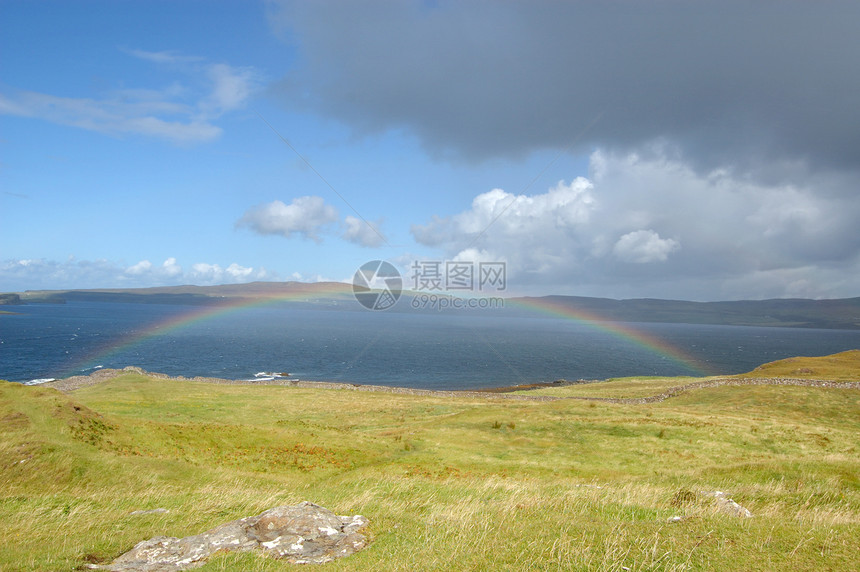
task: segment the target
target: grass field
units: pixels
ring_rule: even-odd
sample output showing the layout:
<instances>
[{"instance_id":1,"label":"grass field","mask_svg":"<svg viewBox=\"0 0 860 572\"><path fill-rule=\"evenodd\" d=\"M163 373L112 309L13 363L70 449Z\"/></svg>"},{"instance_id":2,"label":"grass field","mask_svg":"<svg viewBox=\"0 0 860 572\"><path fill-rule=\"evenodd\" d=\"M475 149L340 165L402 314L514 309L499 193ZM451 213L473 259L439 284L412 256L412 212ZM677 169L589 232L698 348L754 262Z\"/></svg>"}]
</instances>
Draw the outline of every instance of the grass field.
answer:
<instances>
[{"instance_id":1,"label":"grass field","mask_svg":"<svg viewBox=\"0 0 860 572\"><path fill-rule=\"evenodd\" d=\"M279 505L309 500L343 514L364 514L369 520L370 545L360 553L326 565L326 570L854 570L860 546L860 390L785 386L728 386L688 391L663 402L635 405L576 400L529 401L467 396L449 397L269 386L218 385L155 379L132 373L66 394L44 387L0 383L0 570L80 570L90 563L107 563L140 541L158 535L185 536ZM765 366L750 375L798 377L798 369L817 379L860 380L859 351L821 358L799 358ZM524 395L644 397L697 379L630 378L587 385L535 390ZM219 554L198 570L287 570L292 566L253 554ZM752 519L724 513L702 492L720 490L751 511ZM167 513L131 515L131 511L165 507Z\"/></svg>"},{"instance_id":2,"label":"grass field","mask_svg":"<svg viewBox=\"0 0 860 572\"><path fill-rule=\"evenodd\" d=\"M656 377L631 377L606 380L602 382L578 384L519 391L513 393L524 395L543 395L561 397L589 397L612 398L631 398L646 397L662 393L670 388L711 378L675 377L664 378Z\"/></svg>"}]
</instances>

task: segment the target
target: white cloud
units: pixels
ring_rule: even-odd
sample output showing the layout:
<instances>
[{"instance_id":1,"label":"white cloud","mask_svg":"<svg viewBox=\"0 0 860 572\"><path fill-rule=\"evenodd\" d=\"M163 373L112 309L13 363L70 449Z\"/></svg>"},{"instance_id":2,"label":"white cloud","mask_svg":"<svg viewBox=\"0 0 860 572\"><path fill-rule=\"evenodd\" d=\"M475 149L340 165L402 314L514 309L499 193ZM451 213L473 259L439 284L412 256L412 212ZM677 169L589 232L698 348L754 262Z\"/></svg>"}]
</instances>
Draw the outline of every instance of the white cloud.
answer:
<instances>
[{"instance_id":1,"label":"white cloud","mask_svg":"<svg viewBox=\"0 0 860 572\"><path fill-rule=\"evenodd\" d=\"M173 277L177 276L182 274L182 267L177 264L176 258L170 257L164 261L162 266L162 270L166 276Z\"/></svg>"},{"instance_id":2,"label":"white cloud","mask_svg":"<svg viewBox=\"0 0 860 572\"><path fill-rule=\"evenodd\" d=\"M259 74L251 67L235 67L224 64L203 64L201 58L176 54L172 52L149 52L131 49L128 53L138 58L160 65L171 64L195 85L200 82L208 86L204 89L187 87L176 81L161 89L144 88L122 89L104 94L100 97L65 97L23 90L0 96L0 113L35 118L115 136L140 135L162 139L179 144L191 144L211 141L219 137L223 130L212 122L225 113L242 107L251 96L260 82Z\"/></svg>"},{"instance_id":3,"label":"white cloud","mask_svg":"<svg viewBox=\"0 0 860 572\"><path fill-rule=\"evenodd\" d=\"M321 243L320 231L338 219L338 212L333 206L325 204L324 199L316 196L303 196L295 199L288 205L279 200L251 208L237 221L236 226L247 227L259 234L266 235L279 235L289 238L296 234Z\"/></svg>"},{"instance_id":4,"label":"white cloud","mask_svg":"<svg viewBox=\"0 0 860 572\"><path fill-rule=\"evenodd\" d=\"M382 245L385 241L384 235L382 235L381 230L382 220L366 222L359 218L348 215L343 221L344 229L342 236L347 241L367 247L377 247Z\"/></svg>"},{"instance_id":5,"label":"white cloud","mask_svg":"<svg viewBox=\"0 0 860 572\"><path fill-rule=\"evenodd\" d=\"M614 245L613 252L618 258L627 262L639 263L660 262L665 261L670 253L680 248L680 244L674 239L661 239L659 235L652 230L638 230L623 235Z\"/></svg>"},{"instance_id":6,"label":"white cloud","mask_svg":"<svg viewBox=\"0 0 860 572\"><path fill-rule=\"evenodd\" d=\"M500 259L489 252L485 250L479 250L475 248L468 248L461 251L454 256L452 260L456 262L470 262L474 263L487 262L505 262L504 258Z\"/></svg>"},{"instance_id":7,"label":"white cloud","mask_svg":"<svg viewBox=\"0 0 860 572\"><path fill-rule=\"evenodd\" d=\"M860 202L848 204L838 198L846 180L811 175L796 184L764 184L724 169L701 174L664 146L654 144L635 153L616 154L598 150L591 155L590 179L581 178L530 196L516 196L499 189L479 194L465 211L446 217L433 216L428 223L411 227L417 242L440 249L448 259L506 260L510 289L541 293L563 293L623 298L647 296L713 300L729 297L780 297L800 294L813 297L855 297L859 280L852 275L860 245L855 221L860 220Z\"/></svg>"},{"instance_id":8,"label":"white cloud","mask_svg":"<svg viewBox=\"0 0 860 572\"><path fill-rule=\"evenodd\" d=\"M366 247L378 247L387 241L381 231L383 220L366 221L348 214L337 226L339 215L336 208L325 203L323 198L316 196L304 196L293 199L289 205L279 200L251 207L236 222L236 227L246 227L261 235L277 235L289 238L301 236L321 244L323 235L335 233L340 228L340 237L346 241Z\"/></svg>"},{"instance_id":9,"label":"white cloud","mask_svg":"<svg viewBox=\"0 0 860 572\"><path fill-rule=\"evenodd\" d=\"M270 280L278 278L264 268L246 267L234 262L225 268L220 265L202 262L193 264L189 272L185 272L172 256L161 265L154 265L147 259L130 266L102 259L90 261L71 257L65 261L41 259L14 259L0 262L0 292L46 289L109 288L127 288L187 284L208 285L226 283L240 283L258 280Z\"/></svg>"},{"instance_id":10,"label":"white cloud","mask_svg":"<svg viewBox=\"0 0 860 572\"><path fill-rule=\"evenodd\" d=\"M413 225L412 232L418 242L428 245L443 247L451 258L470 259L477 253L485 260L509 261L509 272L520 275L551 272L555 268L569 267L575 263L586 237L584 232L597 206L591 182L580 176L567 185L562 181L545 193L531 196L510 194L500 189L495 189L477 196L473 201L470 209L452 217L442 218L436 217L427 225Z\"/></svg>"},{"instance_id":11,"label":"white cloud","mask_svg":"<svg viewBox=\"0 0 860 572\"><path fill-rule=\"evenodd\" d=\"M224 272L218 264L198 263L192 264L192 273L196 275L208 277Z\"/></svg>"},{"instance_id":12,"label":"white cloud","mask_svg":"<svg viewBox=\"0 0 860 572\"><path fill-rule=\"evenodd\" d=\"M7 115L29 116L28 106L12 100L0 93L0 113Z\"/></svg>"},{"instance_id":13,"label":"white cloud","mask_svg":"<svg viewBox=\"0 0 860 572\"><path fill-rule=\"evenodd\" d=\"M111 135L137 134L156 137L183 144L211 141L220 136L222 130L215 125L189 117L192 110L180 104L163 101L128 101L121 98L95 100L87 98L68 98L23 91L10 98L0 95L0 112L8 114L41 119L51 122L85 129ZM176 114L182 112L186 119L156 117L159 114Z\"/></svg>"},{"instance_id":14,"label":"white cloud","mask_svg":"<svg viewBox=\"0 0 860 572\"><path fill-rule=\"evenodd\" d=\"M252 275L254 269L251 267L244 267L239 265L235 263L231 263L227 268L225 272L229 275L235 279L240 279L248 277Z\"/></svg>"},{"instance_id":15,"label":"white cloud","mask_svg":"<svg viewBox=\"0 0 860 572\"><path fill-rule=\"evenodd\" d=\"M150 271L152 267L152 263L148 260L143 260L125 270L126 273L132 275L138 275L146 273Z\"/></svg>"},{"instance_id":16,"label":"white cloud","mask_svg":"<svg viewBox=\"0 0 860 572\"><path fill-rule=\"evenodd\" d=\"M255 271L254 267L245 267L233 262L226 269L218 264L200 263L194 263L190 275L191 280L196 284L210 285L226 283L240 283L249 281L266 279L269 275L265 269L261 268Z\"/></svg>"},{"instance_id":17,"label":"white cloud","mask_svg":"<svg viewBox=\"0 0 860 572\"><path fill-rule=\"evenodd\" d=\"M449 218L435 218L429 225L412 225L412 233L420 243L435 245L464 240L479 241L486 237L491 237L532 241L535 236L559 238L579 225L587 222L596 205L592 192L592 183L582 177L577 177L568 186L562 181L542 195L516 195L497 189L478 195L472 202L472 208Z\"/></svg>"},{"instance_id":18,"label":"white cloud","mask_svg":"<svg viewBox=\"0 0 860 572\"><path fill-rule=\"evenodd\" d=\"M73 287L82 288L102 287L106 284L120 285L130 278L125 272L126 268L103 259L95 260L78 260L70 256L65 262L45 259L34 259L6 260L0 264L0 291L14 291L69 288Z\"/></svg>"},{"instance_id":19,"label":"white cloud","mask_svg":"<svg viewBox=\"0 0 860 572\"><path fill-rule=\"evenodd\" d=\"M160 266L155 266L148 260L143 260L125 270L126 275L138 277L144 277L151 280L169 280L182 274L182 267L178 265L175 257L170 257Z\"/></svg>"},{"instance_id":20,"label":"white cloud","mask_svg":"<svg viewBox=\"0 0 860 572\"><path fill-rule=\"evenodd\" d=\"M199 105L203 111L219 116L224 113L236 109L241 108L250 97L258 82L258 75L253 68L237 68L224 64L215 64L208 67L207 74L213 86L210 95Z\"/></svg>"},{"instance_id":21,"label":"white cloud","mask_svg":"<svg viewBox=\"0 0 860 572\"><path fill-rule=\"evenodd\" d=\"M174 51L164 51L154 52L136 49L126 50L129 54L141 59L160 64L168 64L189 63L202 61L204 58L193 56L183 55Z\"/></svg>"}]
</instances>

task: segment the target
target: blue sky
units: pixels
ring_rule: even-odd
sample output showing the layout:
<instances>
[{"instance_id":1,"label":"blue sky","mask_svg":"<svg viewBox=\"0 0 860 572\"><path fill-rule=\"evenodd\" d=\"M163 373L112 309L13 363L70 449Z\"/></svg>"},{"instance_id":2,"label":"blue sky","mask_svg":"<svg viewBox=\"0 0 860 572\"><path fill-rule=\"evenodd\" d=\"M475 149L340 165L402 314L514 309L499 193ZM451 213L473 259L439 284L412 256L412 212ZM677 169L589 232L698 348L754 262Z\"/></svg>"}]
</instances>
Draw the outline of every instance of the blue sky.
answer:
<instances>
[{"instance_id":1,"label":"blue sky","mask_svg":"<svg viewBox=\"0 0 860 572\"><path fill-rule=\"evenodd\" d=\"M673 298L701 300L783 297L846 297L860 294L860 200L860 138L853 96L860 87L860 67L835 64L856 61L859 40L846 22L856 21L857 7L849 3L810 4L733 3L621 2L611 11L601 3L317 2L5 2L0 13L0 291L225 283L258 280L348 280L365 260L388 259L408 276L412 260L505 261L510 293Z\"/></svg>"}]
</instances>

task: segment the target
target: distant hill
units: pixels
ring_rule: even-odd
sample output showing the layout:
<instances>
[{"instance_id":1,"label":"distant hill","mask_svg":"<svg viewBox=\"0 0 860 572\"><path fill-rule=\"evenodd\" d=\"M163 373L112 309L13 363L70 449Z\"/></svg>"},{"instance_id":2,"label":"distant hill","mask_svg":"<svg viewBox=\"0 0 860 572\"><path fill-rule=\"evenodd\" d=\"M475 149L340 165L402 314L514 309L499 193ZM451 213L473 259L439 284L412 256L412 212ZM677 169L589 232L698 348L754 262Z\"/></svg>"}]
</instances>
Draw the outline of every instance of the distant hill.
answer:
<instances>
[{"instance_id":1,"label":"distant hill","mask_svg":"<svg viewBox=\"0 0 860 572\"><path fill-rule=\"evenodd\" d=\"M327 298L338 299L352 295L352 285L336 282L305 283L292 281L290 282L257 282L208 286L189 285L122 289L117 288L66 290L38 290L15 293L19 300L12 303L63 303L67 301L82 301L208 305L241 299L268 298L282 298L291 300L316 299L322 294Z\"/></svg>"},{"instance_id":2,"label":"distant hill","mask_svg":"<svg viewBox=\"0 0 860 572\"><path fill-rule=\"evenodd\" d=\"M704 302L652 299L639 299L621 300L567 296L548 296L539 298L524 297L516 299L528 305L530 301L548 301L555 306L596 315L608 321L653 322L756 326L798 327L841 329L860 329L860 298L822 300L800 299L781 299L738 301Z\"/></svg>"},{"instance_id":3,"label":"distant hill","mask_svg":"<svg viewBox=\"0 0 860 572\"><path fill-rule=\"evenodd\" d=\"M860 297L828 300L792 299L705 302L653 299L637 299L619 300L604 298L553 295L541 297L511 297L505 310L491 311L495 315L517 315L530 313L524 307L549 303L557 308L599 317L605 321L650 322L846 329L860 329ZM146 288L27 291L0 295L0 304L61 303L68 301L86 301L207 305L233 302L239 299L273 298L299 302L330 303L352 303L352 285L338 282L305 283L301 282L252 282L252 283L209 286L190 285ZM416 293L404 292L404 299L393 309L397 311L413 311L408 299Z\"/></svg>"}]
</instances>

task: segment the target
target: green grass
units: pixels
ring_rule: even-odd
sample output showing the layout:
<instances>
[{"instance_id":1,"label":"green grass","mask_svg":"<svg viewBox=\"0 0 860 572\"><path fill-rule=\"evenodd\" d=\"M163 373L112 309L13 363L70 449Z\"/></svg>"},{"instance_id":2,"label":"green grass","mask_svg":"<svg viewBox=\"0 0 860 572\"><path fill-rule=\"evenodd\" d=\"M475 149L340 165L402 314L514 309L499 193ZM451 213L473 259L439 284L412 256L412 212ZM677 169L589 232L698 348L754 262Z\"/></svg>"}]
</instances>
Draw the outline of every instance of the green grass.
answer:
<instances>
[{"instance_id":1,"label":"green grass","mask_svg":"<svg viewBox=\"0 0 860 572\"><path fill-rule=\"evenodd\" d=\"M141 540L158 535L186 536L274 506L309 500L343 514L365 514L372 543L360 553L327 565L326 570L712 570L852 570L860 541L860 390L773 386L734 386L695 390L660 403L631 405L575 400L521 401L262 386L209 385L127 375L65 395L51 389L0 382L0 570L77 570L91 562L108 562ZM595 396L643 396L694 380L638 378L562 389L588 389ZM288 570L291 566L253 554L217 556L199 570ZM721 513L695 492L723 490L756 516L746 520ZM168 513L131 516L130 511L163 507ZM677 514L688 518L674 524L666 521ZM837 375L851 377L843 365Z\"/></svg>"},{"instance_id":2,"label":"green grass","mask_svg":"<svg viewBox=\"0 0 860 572\"><path fill-rule=\"evenodd\" d=\"M852 350L827 356L817 357L793 357L764 364L747 373L731 376L720 376L700 378L686 377L657 377L641 376L610 379L598 382L516 391L511 393L536 396L541 395L561 397L638 398L652 396L662 393L671 388L713 379L784 378L829 380L840 381L857 381L860 377L860 350Z\"/></svg>"},{"instance_id":3,"label":"green grass","mask_svg":"<svg viewBox=\"0 0 860 572\"><path fill-rule=\"evenodd\" d=\"M822 357L796 357L780 360L762 365L748 373L742 374L737 377L769 377L773 376L801 378L843 380L857 380L860 369L860 350L853 350Z\"/></svg>"},{"instance_id":4,"label":"green grass","mask_svg":"<svg viewBox=\"0 0 860 572\"><path fill-rule=\"evenodd\" d=\"M632 398L652 396L663 392L671 388L711 378L675 377L628 377L626 378L615 378L598 382L551 387L529 390L516 391L511 393L526 395L541 395L561 397L589 397L612 398Z\"/></svg>"}]
</instances>

